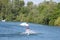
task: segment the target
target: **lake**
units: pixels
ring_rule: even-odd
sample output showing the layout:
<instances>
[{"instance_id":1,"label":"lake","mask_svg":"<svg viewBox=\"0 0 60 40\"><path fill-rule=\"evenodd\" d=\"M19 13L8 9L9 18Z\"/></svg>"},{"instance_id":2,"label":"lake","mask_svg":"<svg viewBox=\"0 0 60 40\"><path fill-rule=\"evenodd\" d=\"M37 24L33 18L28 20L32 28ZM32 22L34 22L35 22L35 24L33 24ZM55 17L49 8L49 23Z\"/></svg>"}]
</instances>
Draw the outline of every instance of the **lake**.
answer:
<instances>
[{"instance_id":1,"label":"lake","mask_svg":"<svg viewBox=\"0 0 60 40\"><path fill-rule=\"evenodd\" d=\"M25 32L25 27L20 26L19 24L21 24L21 22L0 22L0 40L60 40L60 27L54 26L50 26L37 24L29 23L30 26L29 26L31 30L35 31L36 32L41 33L39 34L26 35L22 34L19 33Z\"/></svg>"}]
</instances>

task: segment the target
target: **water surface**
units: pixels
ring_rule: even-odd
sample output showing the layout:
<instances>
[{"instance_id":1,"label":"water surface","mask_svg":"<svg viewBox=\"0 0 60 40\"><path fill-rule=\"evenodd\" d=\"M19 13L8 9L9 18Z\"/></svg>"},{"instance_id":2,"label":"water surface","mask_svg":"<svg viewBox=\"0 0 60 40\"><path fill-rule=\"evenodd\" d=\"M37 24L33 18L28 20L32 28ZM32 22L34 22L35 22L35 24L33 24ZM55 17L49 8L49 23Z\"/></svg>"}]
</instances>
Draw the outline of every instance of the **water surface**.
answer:
<instances>
[{"instance_id":1,"label":"water surface","mask_svg":"<svg viewBox=\"0 0 60 40\"><path fill-rule=\"evenodd\" d=\"M25 27L23 27L19 25L21 23L19 22L0 22L0 40L60 40L60 27L50 26L37 24L30 23L29 22L30 26L29 25L30 29L36 31L34 32L39 32L40 34L29 35L25 35L19 34L25 31Z\"/></svg>"}]
</instances>

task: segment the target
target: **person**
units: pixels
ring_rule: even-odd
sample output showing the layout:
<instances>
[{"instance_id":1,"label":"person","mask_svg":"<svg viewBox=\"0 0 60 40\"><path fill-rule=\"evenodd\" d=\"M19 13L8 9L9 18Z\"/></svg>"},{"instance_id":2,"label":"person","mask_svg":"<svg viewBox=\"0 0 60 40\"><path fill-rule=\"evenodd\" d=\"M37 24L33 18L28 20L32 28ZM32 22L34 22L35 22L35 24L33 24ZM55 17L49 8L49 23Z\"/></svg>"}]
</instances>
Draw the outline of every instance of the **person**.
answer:
<instances>
[{"instance_id":1,"label":"person","mask_svg":"<svg viewBox=\"0 0 60 40\"><path fill-rule=\"evenodd\" d=\"M30 30L28 22L26 25L26 34L30 35L28 34L30 34Z\"/></svg>"},{"instance_id":2,"label":"person","mask_svg":"<svg viewBox=\"0 0 60 40\"><path fill-rule=\"evenodd\" d=\"M25 27L26 28L25 33L25 34L29 35L30 33L30 31L29 24L25 22L26 23L21 23L20 25Z\"/></svg>"},{"instance_id":3,"label":"person","mask_svg":"<svg viewBox=\"0 0 60 40\"><path fill-rule=\"evenodd\" d=\"M26 29L29 29L29 24L27 22L26 27Z\"/></svg>"}]
</instances>

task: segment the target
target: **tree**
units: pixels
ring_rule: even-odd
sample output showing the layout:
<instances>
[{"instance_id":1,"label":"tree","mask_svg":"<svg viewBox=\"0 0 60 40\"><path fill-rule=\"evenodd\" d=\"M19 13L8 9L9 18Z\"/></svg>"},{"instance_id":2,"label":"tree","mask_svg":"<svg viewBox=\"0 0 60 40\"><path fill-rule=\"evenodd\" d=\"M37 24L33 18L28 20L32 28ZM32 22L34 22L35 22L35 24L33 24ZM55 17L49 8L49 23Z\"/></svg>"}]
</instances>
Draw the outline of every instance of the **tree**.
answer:
<instances>
[{"instance_id":1,"label":"tree","mask_svg":"<svg viewBox=\"0 0 60 40\"><path fill-rule=\"evenodd\" d=\"M60 26L60 17L59 17L55 20L54 25L59 26Z\"/></svg>"}]
</instances>

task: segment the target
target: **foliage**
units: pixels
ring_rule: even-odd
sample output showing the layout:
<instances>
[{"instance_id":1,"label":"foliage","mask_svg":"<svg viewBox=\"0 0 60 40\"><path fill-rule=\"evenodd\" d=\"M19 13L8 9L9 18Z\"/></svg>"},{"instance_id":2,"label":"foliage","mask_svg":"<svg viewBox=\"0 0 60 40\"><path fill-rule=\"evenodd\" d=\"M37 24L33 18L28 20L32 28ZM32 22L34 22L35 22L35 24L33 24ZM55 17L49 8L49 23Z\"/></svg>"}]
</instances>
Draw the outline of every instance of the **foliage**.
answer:
<instances>
[{"instance_id":1,"label":"foliage","mask_svg":"<svg viewBox=\"0 0 60 40\"><path fill-rule=\"evenodd\" d=\"M59 24L60 16L60 3L58 3L51 1L45 1L37 5L36 5L31 1L28 2L26 6L25 7L25 3L24 0L11 0L13 1L7 0L0 0L0 20L4 20L5 19L7 21L16 21L29 22L37 23L47 25L58 25L59 27L60 23Z\"/></svg>"},{"instance_id":2,"label":"foliage","mask_svg":"<svg viewBox=\"0 0 60 40\"><path fill-rule=\"evenodd\" d=\"M60 17L59 17L55 20L54 25L56 25L60 26Z\"/></svg>"}]
</instances>

